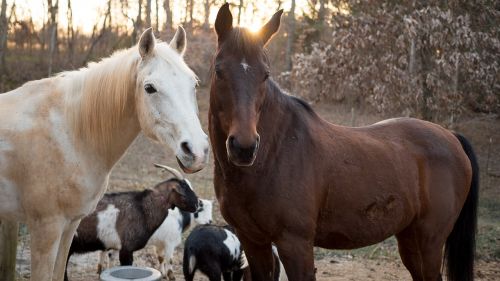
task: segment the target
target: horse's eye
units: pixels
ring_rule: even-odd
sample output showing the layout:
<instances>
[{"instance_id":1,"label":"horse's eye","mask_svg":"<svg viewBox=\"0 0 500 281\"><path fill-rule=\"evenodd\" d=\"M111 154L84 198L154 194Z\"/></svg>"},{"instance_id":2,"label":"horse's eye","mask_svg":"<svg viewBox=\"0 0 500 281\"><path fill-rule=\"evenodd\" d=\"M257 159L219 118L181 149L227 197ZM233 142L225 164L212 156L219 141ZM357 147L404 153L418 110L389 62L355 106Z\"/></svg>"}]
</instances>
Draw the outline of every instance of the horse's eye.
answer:
<instances>
[{"instance_id":1,"label":"horse's eye","mask_svg":"<svg viewBox=\"0 0 500 281\"><path fill-rule=\"evenodd\" d=\"M269 77L270 73L268 72L266 72L264 78L263 82L264 81L266 81Z\"/></svg>"},{"instance_id":2,"label":"horse's eye","mask_svg":"<svg viewBox=\"0 0 500 281\"><path fill-rule=\"evenodd\" d=\"M144 87L145 91L149 94L152 94L158 91L156 89L153 85L149 84L146 84Z\"/></svg>"},{"instance_id":3,"label":"horse's eye","mask_svg":"<svg viewBox=\"0 0 500 281\"><path fill-rule=\"evenodd\" d=\"M218 69L216 71L215 69L216 76L217 78L222 80L223 78L222 71Z\"/></svg>"}]
</instances>

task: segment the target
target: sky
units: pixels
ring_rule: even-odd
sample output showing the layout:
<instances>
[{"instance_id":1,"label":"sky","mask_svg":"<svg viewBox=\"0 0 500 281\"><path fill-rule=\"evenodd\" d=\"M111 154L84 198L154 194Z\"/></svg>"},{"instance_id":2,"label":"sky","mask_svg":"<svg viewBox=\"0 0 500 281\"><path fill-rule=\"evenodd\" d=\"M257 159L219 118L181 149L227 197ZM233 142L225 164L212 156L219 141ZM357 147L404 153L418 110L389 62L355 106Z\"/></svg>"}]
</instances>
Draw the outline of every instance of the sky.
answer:
<instances>
[{"instance_id":1,"label":"sky","mask_svg":"<svg viewBox=\"0 0 500 281\"><path fill-rule=\"evenodd\" d=\"M71 2L73 9L73 25L86 33L91 33L94 25L102 20L105 9L107 4L105 0L72 0ZM249 3L242 16L241 25L256 30L265 23L266 20L270 18L277 8L275 1L264 1L256 0ZM27 18L31 15L36 26L40 27L43 22L47 20L47 0L15 0L16 8L16 13L19 19ZM180 23L184 15L186 0L172 0L172 4L174 16L174 24ZM66 26L67 0L59 0L59 22L62 26ZM114 11L113 20L126 21L129 27L133 24L122 16L120 10L120 0L114 1ZM137 9L137 0L129 0L130 5L129 10L129 14L135 18ZM307 0L297 0L297 8L296 12L300 14L302 10L307 9ZM195 17L202 19L203 7L200 0L197 0L197 6L195 12ZM163 6L163 0L160 0L159 18L161 23L165 23L165 18ZM213 24L218 10L215 5L211 10L210 23ZM152 0L152 19L153 25L156 21L155 14L155 0ZM290 11L290 1L283 1L283 7L286 11ZM236 23L236 17L237 9L233 8L233 16ZM9 10L14 0L7 0L9 8ZM235 4L240 1L234 1Z\"/></svg>"}]
</instances>

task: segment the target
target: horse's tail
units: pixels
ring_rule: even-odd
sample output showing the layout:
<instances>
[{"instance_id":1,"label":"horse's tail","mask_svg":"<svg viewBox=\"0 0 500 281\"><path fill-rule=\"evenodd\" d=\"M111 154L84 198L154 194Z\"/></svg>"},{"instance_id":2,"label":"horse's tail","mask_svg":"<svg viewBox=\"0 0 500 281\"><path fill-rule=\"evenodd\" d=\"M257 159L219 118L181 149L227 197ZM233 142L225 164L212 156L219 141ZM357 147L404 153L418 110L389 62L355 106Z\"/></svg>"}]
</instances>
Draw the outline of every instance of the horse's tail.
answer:
<instances>
[{"instance_id":1,"label":"horse's tail","mask_svg":"<svg viewBox=\"0 0 500 281\"><path fill-rule=\"evenodd\" d=\"M472 179L469 192L463 207L451 233L447 239L445 247L446 270L449 281L470 281L474 280L475 237L477 226L477 211L479 187L479 168L476 157L471 144L465 137L457 133L455 133L471 163L472 169Z\"/></svg>"}]
</instances>

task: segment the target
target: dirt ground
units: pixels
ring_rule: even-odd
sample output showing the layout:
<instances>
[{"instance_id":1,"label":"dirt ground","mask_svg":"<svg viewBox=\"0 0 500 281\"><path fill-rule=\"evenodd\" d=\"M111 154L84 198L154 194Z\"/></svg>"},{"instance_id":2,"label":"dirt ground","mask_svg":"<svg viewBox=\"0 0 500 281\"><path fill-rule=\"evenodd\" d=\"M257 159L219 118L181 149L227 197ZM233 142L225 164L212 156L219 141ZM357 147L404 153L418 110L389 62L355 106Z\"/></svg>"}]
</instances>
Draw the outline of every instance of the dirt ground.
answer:
<instances>
[{"instance_id":1,"label":"dirt ground","mask_svg":"<svg viewBox=\"0 0 500 281\"><path fill-rule=\"evenodd\" d=\"M366 280L411 280L409 274L401 263L397 254L397 249L393 242L387 247L374 246L367 250L343 252L339 251L327 251L317 248L316 255L317 280L323 281ZM160 163L177 167L170 152L152 143L141 134L114 169L110 180L109 191L135 190L150 187L167 177L163 172L154 168L152 163ZM463 133L471 139L479 155L481 166L489 169L492 175L500 170L500 121L497 117L485 116L473 118L469 121L461 123L454 128ZM371 114L364 114L360 115L334 105L314 105L315 109L326 119L337 124L352 125L358 126L373 123L384 118ZM71 281L99 280L96 272L98 257L97 252L85 255L78 255L71 258L69 266L69 275ZM212 182L213 166L211 162L209 167L198 173L188 176L194 187L199 197L215 200ZM479 259L477 263L476 276L478 281L495 280L500 280L500 261L498 256L488 256ZM19 280L29 279L29 235L23 235L20 240L18 248L18 266ZM498 211L500 178L486 175L483 179L483 188L482 195L487 194L489 198L494 198L493 204L494 210ZM158 264L151 248L147 248L135 253L135 265L146 266L158 268ZM199 93L200 118L207 132L208 92L202 89ZM174 260L174 267L177 280L183 280L181 260L182 260L182 244L177 251ZM485 233L500 233L500 229L498 220L491 222L490 217L497 218L497 214L486 218L488 227L493 227ZM492 244L487 244L483 247L497 247L492 251L499 251L500 238L495 235L489 238ZM219 211L217 202L214 206L214 217L216 223L224 223ZM199 273L196 280L208 280Z\"/></svg>"}]
</instances>

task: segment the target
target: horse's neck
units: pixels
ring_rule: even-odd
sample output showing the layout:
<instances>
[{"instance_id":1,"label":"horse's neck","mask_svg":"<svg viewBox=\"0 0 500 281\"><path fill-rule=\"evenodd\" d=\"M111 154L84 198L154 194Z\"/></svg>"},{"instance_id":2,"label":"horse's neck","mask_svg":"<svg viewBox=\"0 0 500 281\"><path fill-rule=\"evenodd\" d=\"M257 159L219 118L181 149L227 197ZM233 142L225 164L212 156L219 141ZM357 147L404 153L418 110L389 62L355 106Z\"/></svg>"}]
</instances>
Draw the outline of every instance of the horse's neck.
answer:
<instances>
[{"instance_id":1,"label":"horse's neck","mask_svg":"<svg viewBox=\"0 0 500 281\"><path fill-rule=\"evenodd\" d=\"M61 77L66 85L66 93L67 97L66 110L70 112L69 117L69 123L72 127L77 145L85 155L94 161L100 162L108 173L114 165L122 156L140 132L140 127L137 115L134 96L135 90L135 61L129 60L121 67L128 70L113 69L112 67L107 68L106 63L110 65L117 62L109 60L103 62L102 68L97 67L77 72L70 73ZM90 92L94 93L102 91L99 95L91 95L93 99L91 104L95 105L96 110L89 109L90 107L85 107L84 103ZM123 97L116 98L116 93L124 92ZM111 119L113 126L101 124L109 124ZM92 89L84 91L85 87L89 87ZM114 94L115 99L108 97ZM76 90L79 94L72 92ZM120 100L124 102L114 102ZM117 71L119 74L112 73Z\"/></svg>"}]
</instances>

